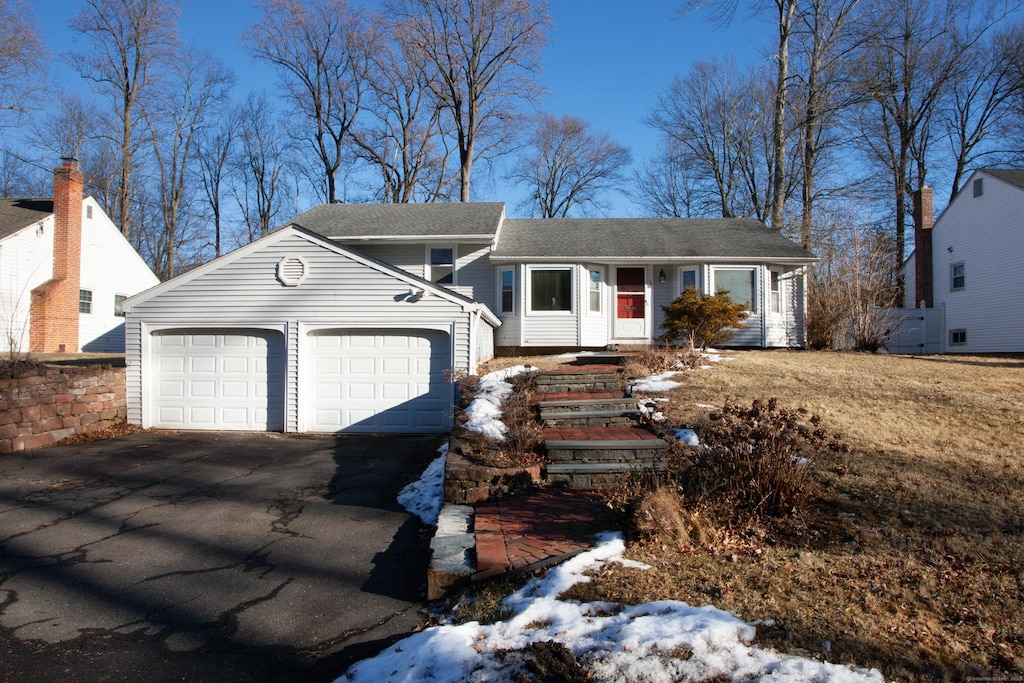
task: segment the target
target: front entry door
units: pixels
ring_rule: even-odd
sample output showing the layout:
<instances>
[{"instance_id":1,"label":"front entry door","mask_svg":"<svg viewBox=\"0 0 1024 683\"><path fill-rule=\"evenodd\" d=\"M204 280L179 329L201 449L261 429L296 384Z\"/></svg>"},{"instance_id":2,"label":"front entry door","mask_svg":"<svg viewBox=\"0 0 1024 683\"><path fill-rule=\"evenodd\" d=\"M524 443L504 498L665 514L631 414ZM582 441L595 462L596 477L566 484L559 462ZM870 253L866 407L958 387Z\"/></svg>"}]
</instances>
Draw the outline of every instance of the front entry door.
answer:
<instances>
[{"instance_id":1,"label":"front entry door","mask_svg":"<svg viewBox=\"0 0 1024 683\"><path fill-rule=\"evenodd\" d=\"M616 296L615 315L613 327L613 334L616 339L648 339L648 327L646 313L646 301L645 268L621 267L616 269Z\"/></svg>"}]
</instances>

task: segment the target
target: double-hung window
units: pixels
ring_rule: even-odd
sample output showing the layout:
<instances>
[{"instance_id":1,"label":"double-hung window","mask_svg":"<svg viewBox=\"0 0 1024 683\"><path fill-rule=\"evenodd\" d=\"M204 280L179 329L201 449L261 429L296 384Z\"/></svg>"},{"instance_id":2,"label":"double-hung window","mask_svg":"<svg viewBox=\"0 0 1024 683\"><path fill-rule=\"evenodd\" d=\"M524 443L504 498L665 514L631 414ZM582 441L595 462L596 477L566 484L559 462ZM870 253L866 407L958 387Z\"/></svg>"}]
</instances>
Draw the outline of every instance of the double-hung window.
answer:
<instances>
[{"instance_id":1,"label":"double-hung window","mask_svg":"<svg viewBox=\"0 0 1024 683\"><path fill-rule=\"evenodd\" d=\"M600 313L602 309L602 270L588 270L588 300L589 312L594 313Z\"/></svg>"},{"instance_id":2,"label":"double-hung window","mask_svg":"<svg viewBox=\"0 0 1024 683\"><path fill-rule=\"evenodd\" d=\"M682 268L680 271L680 293L684 292L688 289L693 289L699 292L701 288L700 285L699 270L696 268Z\"/></svg>"},{"instance_id":3,"label":"double-hung window","mask_svg":"<svg viewBox=\"0 0 1024 683\"><path fill-rule=\"evenodd\" d=\"M775 270L770 270L770 309L772 313L782 313L781 281L782 277L782 272Z\"/></svg>"},{"instance_id":4,"label":"double-hung window","mask_svg":"<svg viewBox=\"0 0 1024 683\"><path fill-rule=\"evenodd\" d=\"M432 282L440 284L456 284L455 279L455 249L450 247L440 248L429 248L428 279Z\"/></svg>"},{"instance_id":5,"label":"double-hung window","mask_svg":"<svg viewBox=\"0 0 1024 683\"><path fill-rule=\"evenodd\" d=\"M92 296L93 294L91 290L80 289L79 304L79 313L92 314Z\"/></svg>"},{"instance_id":6,"label":"double-hung window","mask_svg":"<svg viewBox=\"0 0 1024 683\"><path fill-rule=\"evenodd\" d=\"M963 262L959 262L950 265L950 287L952 291L957 291L965 289L965 267Z\"/></svg>"},{"instance_id":7,"label":"double-hung window","mask_svg":"<svg viewBox=\"0 0 1024 683\"><path fill-rule=\"evenodd\" d=\"M530 302L530 312L568 312L572 310L572 268L538 268L529 270Z\"/></svg>"},{"instance_id":8,"label":"double-hung window","mask_svg":"<svg viewBox=\"0 0 1024 683\"><path fill-rule=\"evenodd\" d=\"M121 306L128 296L116 294L114 296L114 315L118 317L125 317L125 314Z\"/></svg>"},{"instance_id":9,"label":"double-hung window","mask_svg":"<svg viewBox=\"0 0 1024 683\"><path fill-rule=\"evenodd\" d=\"M502 268L499 272L499 285L500 289L499 294L499 313L506 314L514 312L515 289L515 272L513 268Z\"/></svg>"}]
</instances>

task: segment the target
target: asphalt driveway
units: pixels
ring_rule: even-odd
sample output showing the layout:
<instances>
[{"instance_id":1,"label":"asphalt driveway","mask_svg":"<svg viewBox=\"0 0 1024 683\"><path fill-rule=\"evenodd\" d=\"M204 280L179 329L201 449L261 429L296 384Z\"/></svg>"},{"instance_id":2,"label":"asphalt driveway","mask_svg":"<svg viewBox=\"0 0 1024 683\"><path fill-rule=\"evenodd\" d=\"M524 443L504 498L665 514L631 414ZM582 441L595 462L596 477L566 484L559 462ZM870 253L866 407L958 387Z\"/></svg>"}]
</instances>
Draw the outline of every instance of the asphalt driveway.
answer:
<instances>
[{"instance_id":1,"label":"asphalt driveway","mask_svg":"<svg viewBox=\"0 0 1024 683\"><path fill-rule=\"evenodd\" d=\"M373 654L420 624L428 555L420 523L394 502L400 487L417 478L436 453L439 437L345 437L298 435L148 432L110 440L0 456L0 680L72 681L321 681L340 676L351 662Z\"/></svg>"}]
</instances>

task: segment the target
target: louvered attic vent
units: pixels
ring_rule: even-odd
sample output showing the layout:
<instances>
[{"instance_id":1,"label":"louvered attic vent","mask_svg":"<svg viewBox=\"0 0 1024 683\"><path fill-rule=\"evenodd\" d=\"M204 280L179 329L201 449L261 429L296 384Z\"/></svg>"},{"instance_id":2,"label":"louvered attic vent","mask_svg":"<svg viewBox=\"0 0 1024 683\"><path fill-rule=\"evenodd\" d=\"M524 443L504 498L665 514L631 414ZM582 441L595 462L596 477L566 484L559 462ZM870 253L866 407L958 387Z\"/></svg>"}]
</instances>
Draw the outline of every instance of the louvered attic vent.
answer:
<instances>
[{"instance_id":1,"label":"louvered attic vent","mask_svg":"<svg viewBox=\"0 0 1024 683\"><path fill-rule=\"evenodd\" d=\"M286 256L277 264L277 278L284 286L299 286L308 274L308 268L304 259L299 256Z\"/></svg>"}]
</instances>

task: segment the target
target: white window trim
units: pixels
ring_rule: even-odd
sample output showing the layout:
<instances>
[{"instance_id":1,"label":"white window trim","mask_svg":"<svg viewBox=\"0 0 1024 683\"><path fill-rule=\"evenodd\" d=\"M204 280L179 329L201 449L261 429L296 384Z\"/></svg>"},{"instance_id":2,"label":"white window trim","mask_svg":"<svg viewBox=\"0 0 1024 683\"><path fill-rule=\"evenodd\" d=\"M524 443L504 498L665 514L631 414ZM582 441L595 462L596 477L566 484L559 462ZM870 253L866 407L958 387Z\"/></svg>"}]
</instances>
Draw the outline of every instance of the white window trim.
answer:
<instances>
[{"instance_id":1,"label":"white window trim","mask_svg":"<svg viewBox=\"0 0 1024 683\"><path fill-rule=\"evenodd\" d=\"M457 244L425 244L424 269L424 279L443 287L448 286L458 286L458 260L459 256ZM435 249L451 249L452 253L452 282L443 284L434 282L432 275L431 251Z\"/></svg>"},{"instance_id":2,"label":"white window trim","mask_svg":"<svg viewBox=\"0 0 1024 683\"><path fill-rule=\"evenodd\" d=\"M768 268L768 299L767 304L768 312L774 315L784 315L786 311L785 303L783 279L784 279L784 272L778 268ZM777 276L779 288L778 291L778 310L775 310L773 299L775 291L772 287L773 281L773 276Z\"/></svg>"},{"instance_id":3,"label":"white window trim","mask_svg":"<svg viewBox=\"0 0 1024 683\"><path fill-rule=\"evenodd\" d=\"M96 301L93 290L82 288L80 288L79 299L79 309L78 311L80 315L90 315L94 314ZM86 302L83 296L86 292L89 295L88 302L89 311L82 311L82 304Z\"/></svg>"},{"instance_id":4,"label":"white window trim","mask_svg":"<svg viewBox=\"0 0 1024 683\"><path fill-rule=\"evenodd\" d=\"M515 313L516 309L516 267L498 267L497 290L497 313L500 315L510 315ZM503 279L506 272L512 273L512 297L511 306L507 311L503 307L503 303L504 299L503 295L504 291Z\"/></svg>"},{"instance_id":5,"label":"white window trim","mask_svg":"<svg viewBox=\"0 0 1024 683\"><path fill-rule=\"evenodd\" d=\"M606 270L602 267L588 267L586 270L586 294L585 309L588 315L600 316L604 315L605 305ZM601 277L598 283L598 308L595 310L591 308L590 296L592 292L591 287L592 282L591 274L595 272Z\"/></svg>"},{"instance_id":6,"label":"white window trim","mask_svg":"<svg viewBox=\"0 0 1024 683\"><path fill-rule=\"evenodd\" d=\"M966 289L966 269L963 260L950 264L949 276L950 278L950 291L953 292L962 291ZM954 269L958 266L962 268L962 274L963 284L958 287L955 284Z\"/></svg>"},{"instance_id":7,"label":"white window trim","mask_svg":"<svg viewBox=\"0 0 1024 683\"><path fill-rule=\"evenodd\" d=\"M526 295L523 307L527 315L548 317L561 316L574 316L576 312L576 306L577 270L573 264L546 264L526 267L525 284ZM570 287L569 300L570 306L569 310L537 311L532 309L532 272L537 271L551 271L553 270L564 270L570 272Z\"/></svg>"},{"instance_id":8,"label":"white window trim","mask_svg":"<svg viewBox=\"0 0 1024 683\"><path fill-rule=\"evenodd\" d=\"M684 282L684 272L695 272L695 290L699 293L703 293L702 272L702 268L697 265L692 266L679 266L677 273L677 296L681 294L685 291Z\"/></svg>"},{"instance_id":9,"label":"white window trim","mask_svg":"<svg viewBox=\"0 0 1024 683\"><path fill-rule=\"evenodd\" d=\"M712 295L718 292L717 272L722 271L744 270L749 271L753 274L753 278L752 282L753 290L751 296L751 307L748 311L748 315L759 315L763 313L762 308L764 303L760 301L760 279L758 276L759 267L755 266L735 265L737 266L724 265L711 268L711 284L713 288ZM732 303L737 303L734 299Z\"/></svg>"}]
</instances>

